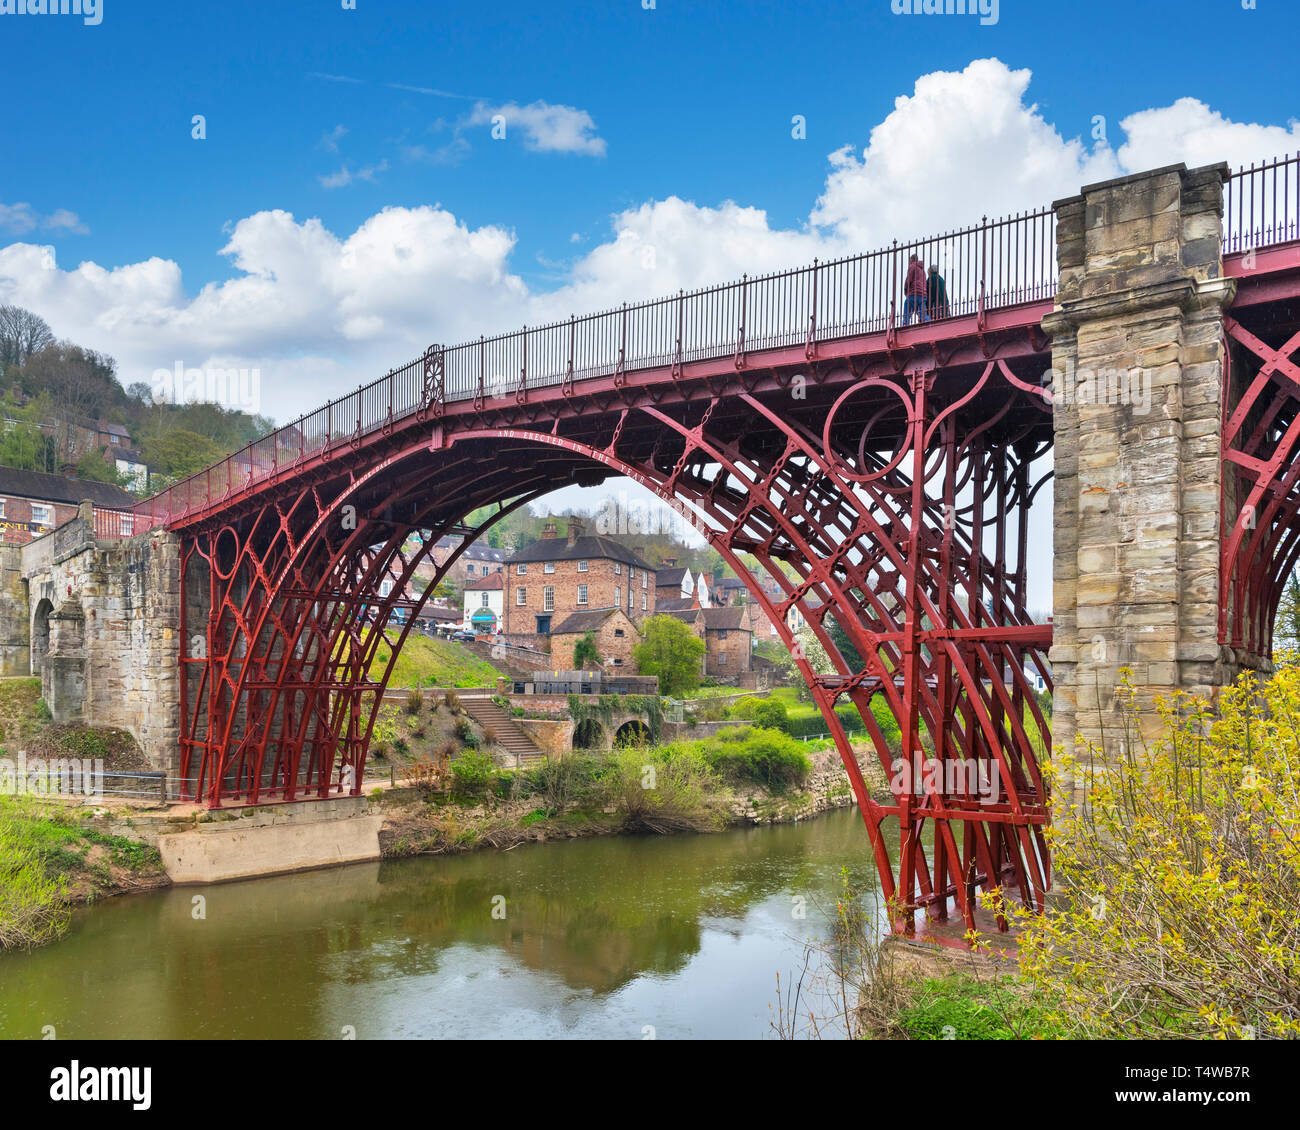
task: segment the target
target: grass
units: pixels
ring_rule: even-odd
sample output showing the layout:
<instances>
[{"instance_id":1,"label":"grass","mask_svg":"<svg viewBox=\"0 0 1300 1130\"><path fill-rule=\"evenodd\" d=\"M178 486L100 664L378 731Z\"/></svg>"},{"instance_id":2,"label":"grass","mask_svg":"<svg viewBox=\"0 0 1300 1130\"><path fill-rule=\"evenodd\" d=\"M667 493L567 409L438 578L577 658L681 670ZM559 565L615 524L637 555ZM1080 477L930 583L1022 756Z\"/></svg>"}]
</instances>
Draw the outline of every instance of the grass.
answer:
<instances>
[{"instance_id":1,"label":"grass","mask_svg":"<svg viewBox=\"0 0 1300 1130\"><path fill-rule=\"evenodd\" d=\"M90 900L115 886L114 868L142 876L162 868L157 850L125 838L101 832L73 810L37 804L28 798L0 797L0 908L0 948L30 948L58 938L66 927L73 893Z\"/></svg>"},{"instance_id":2,"label":"grass","mask_svg":"<svg viewBox=\"0 0 1300 1130\"><path fill-rule=\"evenodd\" d=\"M786 707L786 728L794 737L827 733L826 720L814 703L800 700L798 690L793 687L777 687L763 695L757 695L738 701L727 708L727 717L734 719L752 720L759 703L766 699L779 702ZM896 746L899 739L899 726L885 700L878 695L872 701L872 712L887 741ZM851 705L844 705L837 708L836 714L847 732L858 735L865 729L862 719L856 708Z\"/></svg>"},{"instance_id":3,"label":"grass","mask_svg":"<svg viewBox=\"0 0 1300 1130\"><path fill-rule=\"evenodd\" d=\"M689 705L689 701L738 695L743 695L747 692L735 687L725 686L701 686L690 693L686 700Z\"/></svg>"},{"instance_id":4,"label":"grass","mask_svg":"<svg viewBox=\"0 0 1300 1130\"><path fill-rule=\"evenodd\" d=\"M42 723L38 715L37 705L41 694L41 681L39 677L31 678L12 678L0 680L0 739L7 743L25 741L33 736Z\"/></svg>"},{"instance_id":5,"label":"grass","mask_svg":"<svg viewBox=\"0 0 1300 1130\"><path fill-rule=\"evenodd\" d=\"M409 635L397 656L389 686L393 689L432 686L448 686L461 688L494 687L500 674L491 664L481 659L459 643L413 634ZM389 661L390 649L381 645L377 650L375 669L380 670Z\"/></svg>"},{"instance_id":6,"label":"grass","mask_svg":"<svg viewBox=\"0 0 1300 1130\"><path fill-rule=\"evenodd\" d=\"M1012 978L982 979L964 974L928 979L921 983L910 1003L897 1012L895 1020L900 1035L914 1040L1012 1040L1065 1038L1066 1032L1049 1018L1046 1011L1031 995L1024 984Z\"/></svg>"}]
</instances>

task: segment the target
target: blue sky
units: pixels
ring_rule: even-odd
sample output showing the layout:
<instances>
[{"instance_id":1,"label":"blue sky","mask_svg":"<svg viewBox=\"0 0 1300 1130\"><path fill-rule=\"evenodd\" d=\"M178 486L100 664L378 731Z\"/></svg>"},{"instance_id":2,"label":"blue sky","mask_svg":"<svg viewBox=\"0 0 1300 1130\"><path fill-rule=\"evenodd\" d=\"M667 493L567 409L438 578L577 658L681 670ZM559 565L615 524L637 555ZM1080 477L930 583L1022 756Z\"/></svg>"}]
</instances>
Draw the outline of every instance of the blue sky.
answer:
<instances>
[{"instance_id":1,"label":"blue sky","mask_svg":"<svg viewBox=\"0 0 1300 1130\"><path fill-rule=\"evenodd\" d=\"M583 4L504 3L481 5L360 0L348 11L336 0L210 3L104 0L103 24L87 28L76 17L0 16L0 42L10 106L4 117L0 203L28 202L38 214L73 211L89 234L49 229L37 234L58 248L60 265L89 259L109 268L159 255L181 265L187 291L240 273L221 252L223 226L265 209L284 209L344 234L387 205L441 204L472 228L501 224L517 236L510 266L534 289L556 285L574 256L610 235L610 215L671 194L708 206L730 199L765 209L771 224L785 228L803 224L826 176L826 155L844 144L860 145L920 75L990 56L1034 72L1030 98L1063 136L1088 136L1094 114L1115 122L1132 111L1194 96L1235 121L1284 124L1294 110L1287 54L1269 46L1294 40L1300 21L1294 5L1271 0L1245 11L1238 0L1159 4L1003 0L994 27L970 17L895 16L888 0L806 5L659 0L649 12L636 0ZM490 104L543 102L585 110L605 144L605 156L529 151L518 136L494 143L487 124L458 128L478 99ZM413 146L436 152L459 135L468 144L455 164L411 160ZM384 171L335 189L321 186L322 175L384 167ZM190 139L193 114L207 115L207 141ZM794 113L807 119L807 140L789 137ZM394 89L392 83L451 92L455 98ZM333 153L321 141L340 125L346 129Z\"/></svg>"}]
</instances>

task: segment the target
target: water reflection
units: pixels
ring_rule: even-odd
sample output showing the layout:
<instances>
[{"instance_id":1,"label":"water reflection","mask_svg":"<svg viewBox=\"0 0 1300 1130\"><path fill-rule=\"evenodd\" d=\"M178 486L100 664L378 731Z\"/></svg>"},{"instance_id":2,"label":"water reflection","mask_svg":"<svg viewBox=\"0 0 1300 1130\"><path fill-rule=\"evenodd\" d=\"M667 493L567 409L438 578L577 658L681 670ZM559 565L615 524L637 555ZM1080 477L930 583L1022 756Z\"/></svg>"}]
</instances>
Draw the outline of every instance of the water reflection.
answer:
<instances>
[{"instance_id":1,"label":"water reflection","mask_svg":"<svg viewBox=\"0 0 1300 1130\"><path fill-rule=\"evenodd\" d=\"M785 977L802 964L802 939L825 934L845 866L857 887L875 889L875 872L857 811L844 811L801 824L700 836L609 838L525 846L506 852L368 865L203 888L184 888L112 901L79 915L68 939L33 954L0 957L0 1037L38 1037L46 1024L65 1038L338 1038L350 1026L358 1037L643 1037L651 1027L658 1038L767 1036L777 971ZM807 917L794 916L800 898Z\"/></svg>"}]
</instances>

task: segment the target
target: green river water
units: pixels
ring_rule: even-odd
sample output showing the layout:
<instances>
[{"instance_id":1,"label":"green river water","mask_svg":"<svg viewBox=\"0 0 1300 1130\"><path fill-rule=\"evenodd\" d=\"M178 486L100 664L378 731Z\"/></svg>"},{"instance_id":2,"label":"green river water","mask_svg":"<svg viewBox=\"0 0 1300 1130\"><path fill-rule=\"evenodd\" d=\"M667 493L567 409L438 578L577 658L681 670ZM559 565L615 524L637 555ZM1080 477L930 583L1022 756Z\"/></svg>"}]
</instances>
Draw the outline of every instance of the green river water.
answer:
<instances>
[{"instance_id":1,"label":"green river water","mask_svg":"<svg viewBox=\"0 0 1300 1130\"><path fill-rule=\"evenodd\" d=\"M524 845L513 850L365 865L200 888L188 887L113 899L79 912L66 938L37 952L0 954L0 1038L39 1038L49 1028L60 1038L567 1038L771 1038L778 972L783 985L804 966L804 939L827 937L844 867L871 907L878 887L866 834L855 808L795 824L666 837L609 837ZM800 1010L831 1011L814 989ZM195 917L194 897L203 896L205 917Z\"/></svg>"}]
</instances>

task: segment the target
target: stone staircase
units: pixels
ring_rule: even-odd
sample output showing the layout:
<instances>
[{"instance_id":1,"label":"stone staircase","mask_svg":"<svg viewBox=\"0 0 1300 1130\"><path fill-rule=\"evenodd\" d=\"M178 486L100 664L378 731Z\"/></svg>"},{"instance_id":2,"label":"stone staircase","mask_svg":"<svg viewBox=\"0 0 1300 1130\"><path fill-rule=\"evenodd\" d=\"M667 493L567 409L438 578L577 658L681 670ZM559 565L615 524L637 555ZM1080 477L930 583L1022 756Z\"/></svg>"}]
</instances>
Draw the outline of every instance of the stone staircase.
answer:
<instances>
[{"instance_id":1,"label":"stone staircase","mask_svg":"<svg viewBox=\"0 0 1300 1130\"><path fill-rule=\"evenodd\" d=\"M491 728L496 734L498 744L517 765L525 767L535 764L545 759L545 755L515 721L511 715L494 702L486 692L478 694L462 690L458 692L463 709L481 726Z\"/></svg>"}]
</instances>

